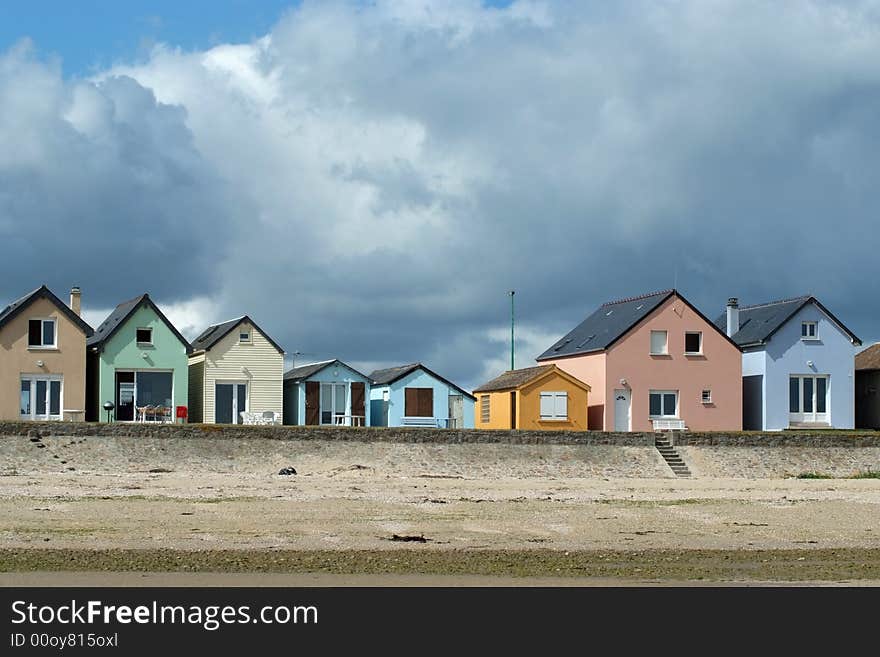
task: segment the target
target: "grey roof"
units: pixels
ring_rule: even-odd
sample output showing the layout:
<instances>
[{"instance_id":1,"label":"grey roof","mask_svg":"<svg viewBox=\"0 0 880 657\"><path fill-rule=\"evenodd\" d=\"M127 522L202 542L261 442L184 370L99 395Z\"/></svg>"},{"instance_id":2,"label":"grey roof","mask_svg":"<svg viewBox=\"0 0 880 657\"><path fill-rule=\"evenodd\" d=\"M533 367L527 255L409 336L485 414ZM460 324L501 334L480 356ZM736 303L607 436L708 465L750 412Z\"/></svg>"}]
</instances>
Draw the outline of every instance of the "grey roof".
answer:
<instances>
[{"instance_id":1,"label":"grey roof","mask_svg":"<svg viewBox=\"0 0 880 657\"><path fill-rule=\"evenodd\" d=\"M538 357L537 361L601 351L609 347L676 292L671 289L605 303L576 327Z\"/></svg>"},{"instance_id":2,"label":"grey roof","mask_svg":"<svg viewBox=\"0 0 880 657\"><path fill-rule=\"evenodd\" d=\"M254 326L282 355L285 351L264 331L248 316L246 315L231 320L210 326L201 333L192 343L193 350L198 351L205 350L209 350L218 342L243 322L247 322Z\"/></svg>"},{"instance_id":3,"label":"grey roof","mask_svg":"<svg viewBox=\"0 0 880 657\"><path fill-rule=\"evenodd\" d=\"M409 364L376 370L371 373L369 377L374 385L389 385L417 370L420 369L437 379L456 389L465 395L473 399L473 395L425 366L419 362Z\"/></svg>"},{"instance_id":4,"label":"grey roof","mask_svg":"<svg viewBox=\"0 0 880 657\"><path fill-rule=\"evenodd\" d=\"M188 353L192 350L190 343L186 340L155 304L149 296L145 293L127 301L118 304L114 310L97 328L91 338L87 339L87 346L101 348L139 307L145 305L149 306L174 334L185 347Z\"/></svg>"},{"instance_id":5,"label":"grey roof","mask_svg":"<svg viewBox=\"0 0 880 657\"><path fill-rule=\"evenodd\" d=\"M0 328L10 321L26 308L34 301L39 298L45 298L51 302L75 324L83 331L87 338L93 334L93 329L78 315L65 304L44 285L19 298L12 302L0 311Z\"/></svg>"},{"instance_id":6,"label":"grey roof","mask_svg":"<svg viewBox=\"0 0 880 657\"><path fill-rule=\"evenodd\" d=\"M297 383L312 376L317 373L330 366L336 364L340 365L359 375L365 379L370 379L367 376L339 359L332 359L304 365L291 369L283 375L284 380L288 380Z\"/></svg>"},{"instance_id":7,"label":"grey roof","mask_svg":"<svg viewBox=\"0 0 880 657\"><path fill-rule=\"evenodd\" d=\"M846 332L854 343L861 344L860 340L813 296L808 295L748 306L740 306L739 311L739 331L732 336L733 341L742 347L747 346L755 346L763 344L803 307L810 303L814 303L830 318ZM726 311L714 321L715 326L726 333L727 315Z\"/></svg>"},{"instance_id":8,"label":"grey roof","mask_svg":"<svg viewBox=\"0 0 880 657\"><path fill-rule=\"evenodd\" d=\"M523 385L541 376L554 369L556 365L550 364L508 371L486 383L474 389L474 392L487 392L519 388Z\"/></svg>"}]
</instances>

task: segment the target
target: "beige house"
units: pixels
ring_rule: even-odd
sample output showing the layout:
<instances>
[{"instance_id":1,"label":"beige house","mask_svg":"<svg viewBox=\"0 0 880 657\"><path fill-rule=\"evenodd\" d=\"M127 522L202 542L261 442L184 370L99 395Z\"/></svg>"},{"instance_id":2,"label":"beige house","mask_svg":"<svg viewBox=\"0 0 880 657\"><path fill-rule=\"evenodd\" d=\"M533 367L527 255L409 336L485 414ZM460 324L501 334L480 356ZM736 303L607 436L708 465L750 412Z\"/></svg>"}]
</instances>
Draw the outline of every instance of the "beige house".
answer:
<instances>
[{"instance_id":1,"label":"beige house","mask_svg":"<svg viewBox=\"0 0 880 657\"><path fill-rule=\"evenodd\" d=\"M255 419L274 414L272 420L280 424L283 410L283 349L248 317L245 316L208 327L192 344L193 351L189 357L189 422L237 424L250 423Z\"/></svg>"},{"instance_id":2,"label":"beige house","mask_svg":"<svg viewBox=\"0 0 880 657\"><path fill-rule=\"evenodd\" d=\"M86 339L93 334L92 328L80 318L80 291L78 287L72 288L69 308L44 285L5 307L0 313L0 420L84 420L86 380Z\"/></svg>"}]
</instances>

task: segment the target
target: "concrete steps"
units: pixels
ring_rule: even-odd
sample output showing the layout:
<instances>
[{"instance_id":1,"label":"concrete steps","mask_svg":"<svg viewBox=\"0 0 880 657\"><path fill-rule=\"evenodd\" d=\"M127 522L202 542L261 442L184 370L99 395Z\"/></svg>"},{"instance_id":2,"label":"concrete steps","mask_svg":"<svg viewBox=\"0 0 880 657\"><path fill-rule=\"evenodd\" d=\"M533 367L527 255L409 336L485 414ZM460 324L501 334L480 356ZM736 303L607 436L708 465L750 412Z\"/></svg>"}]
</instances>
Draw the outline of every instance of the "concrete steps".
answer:
<instances>
[{"instance_id":1,"label":"concrete steps","mask_svg":"<svg viewBox=\"0 0 880 657\"><path fill-rule=\"evenodd\" d=\"M669 438L655 438L655 446L670 468L676 476L684 478L691 477L691 473L689 469L681 456L672 444Z\"/></svg>"}]
</instances>

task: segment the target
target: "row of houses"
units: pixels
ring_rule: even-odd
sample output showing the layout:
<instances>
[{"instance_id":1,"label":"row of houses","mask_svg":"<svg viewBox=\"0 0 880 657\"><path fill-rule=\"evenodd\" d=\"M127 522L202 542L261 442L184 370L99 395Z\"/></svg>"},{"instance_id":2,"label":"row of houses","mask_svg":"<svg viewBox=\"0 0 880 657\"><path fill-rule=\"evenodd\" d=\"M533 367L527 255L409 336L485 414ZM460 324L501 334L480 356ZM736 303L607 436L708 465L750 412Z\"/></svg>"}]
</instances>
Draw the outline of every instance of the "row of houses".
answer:
<instances>
[{"instance_id":1,"label":"row of houses","mask_svg":"<svg viewBox=\"0 0 880 657\"><path fill-rule=\"evenodd\" d=\"M81 291L75 286L66 305L44 285L8 305L0 315L0 419L115 421L187 421L209 423L280 423L297 425L406 426L639 431L674 428L697 430L777 430L795 427L880 428L880 344L855 355L862 342L816 298L809 296L741 307L736 298L712 321L674 289L605 303L540 355L536 366L505 372L470 393L418 362L365 374L336 358L284 371L284 350L247 315L210 326L190 344L146 294L122 303L94 330L80 317Z\"/></svg>"},{"instance_id":2,"label":"row of houses","mask_svg":"<svg viewBox=\"0 0 880 657\"><path fill-rule=\"evenodd\" d=\"M477 397L477 428L552 428L639 431L677 428L703 431L734 430L780 430L790 428L880 428L880 344L855 355L862 341L812 295L742 307L736 298L729 299L725 311L711 320L674 289L605 303L536 358L539 366L508 372L474 390Z\"/></svg>"},{"instance_id":3,"label":"row of houses","mask_svg":"<svg viewBox=\"0 0 880 657\"><path fill-rule=\"evenodd\" d=\"M81 317L81 290L74 286L67 305L43 285L0 310L0 419L148 422L186 421L204 423L342 424L352 426L401 426L474 427L472 395L418 362L366 375L336 359L284 371L284 349L247 315L209 326L190 344L146 293L122 303L94 330Z\"/></svg>"}]
</instances>

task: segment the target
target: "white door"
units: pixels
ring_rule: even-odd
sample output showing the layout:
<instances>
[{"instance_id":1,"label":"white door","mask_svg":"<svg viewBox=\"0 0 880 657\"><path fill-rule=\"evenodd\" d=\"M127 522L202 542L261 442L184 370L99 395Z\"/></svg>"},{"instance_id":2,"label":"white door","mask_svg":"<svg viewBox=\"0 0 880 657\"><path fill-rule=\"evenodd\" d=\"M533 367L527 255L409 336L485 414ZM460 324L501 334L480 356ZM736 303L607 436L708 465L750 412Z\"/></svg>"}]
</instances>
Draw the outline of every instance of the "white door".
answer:
<instances>
[{"instance_id":1,"label":"white door","mask_svg":"<svg viewBox=\"0 0 880 657\"><path fill-rule=\"evenodd\" d=\"M823 375L792 375L790 379L790 422L817 423L830 424L829 383L830 377Z\"/></svg>"},{"instance_id":2,"label":"white door","mask_svg":"<svg viewBox=\"0 0 880 657\"><path fill-rule=\"evenodd\" d=\"M20 413L21 419L32 420L62 420L62 376L26 376L21 378L20 395Z\"/></svg>"},{"instance_id":3,"label":"white door","mask_svg":"<svg viewBox=\"0 0 880 657\"><path fill-rule=\"evenodd\" d=\"M614 392L614 431L626 432L630 431L631 423L630 411L631 409L631 391L626 389L616 389Z\"/></svg>"}]
</instances>

